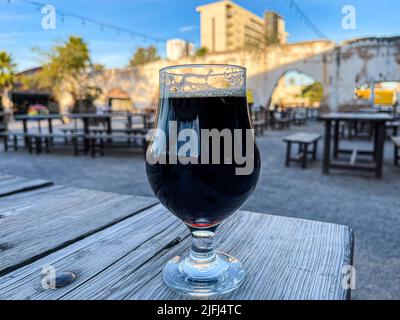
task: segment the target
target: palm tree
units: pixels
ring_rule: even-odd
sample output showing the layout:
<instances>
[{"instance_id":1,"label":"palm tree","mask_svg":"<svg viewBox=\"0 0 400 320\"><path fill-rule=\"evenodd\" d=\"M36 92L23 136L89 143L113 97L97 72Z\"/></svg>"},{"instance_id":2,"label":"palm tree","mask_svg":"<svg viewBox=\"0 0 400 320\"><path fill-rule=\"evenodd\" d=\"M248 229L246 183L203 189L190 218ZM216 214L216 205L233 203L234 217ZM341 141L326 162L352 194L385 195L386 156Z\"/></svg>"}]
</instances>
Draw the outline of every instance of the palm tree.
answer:
<instances>
[{"instance_id":1,"label":"palm tree","mask_svg":"<svg viewBox=\"0 0 400 320\"><path fill-rule=\"evenodd\" d=\"M11 87L14 82L15 78L15 69L16 65L13 62L12 56L5 51L0 51L0 104L1 110L3 107L1 104L2 100L2 96L5 95L6 91L7 90Z\"/></svg>"},{"instance_id":2,"label":"palm tree","mask_svg":"<svg viewBox=\"0 0 400 320\"><path fill-rule=\"evenodd\" d=\"M12 56L5 51L0 51L0 91L1 91L9 87L13 84L15 77L15 69L16 65L13 63L13 59Z\"/></svg>"}]
</instances>

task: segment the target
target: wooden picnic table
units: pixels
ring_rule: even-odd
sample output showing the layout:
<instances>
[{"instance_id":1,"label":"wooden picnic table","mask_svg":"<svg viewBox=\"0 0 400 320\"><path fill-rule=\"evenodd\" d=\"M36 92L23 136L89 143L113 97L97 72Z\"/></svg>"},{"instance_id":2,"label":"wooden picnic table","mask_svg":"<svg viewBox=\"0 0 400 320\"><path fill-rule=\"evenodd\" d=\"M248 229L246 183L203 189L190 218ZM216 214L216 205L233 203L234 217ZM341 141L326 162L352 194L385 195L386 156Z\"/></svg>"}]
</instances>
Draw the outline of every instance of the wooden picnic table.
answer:
<instances>
[{"instance_id":1,"label":"wooden picnic table","mask_svg":"<svg viewBox=\"0 0 400 320\"><path fill-rule=\"evenodd\" d=\"M18 193L0 199L0 299L188 299L171 291L163 282L161 272L168 259L187 251L190 245L189 233L185 225L158 203L155 198L124 195L62 186L52 186L31 191ZM238 257L244 264L247 274L244 284L237 290L217 299L350 299L350 290L341 287L344 275L342 267L352 265L353 247L353 233L349 227L334 224L241 211L222 224L217 233L217 248ZM50 289L42 284L48 270L53 270L60 281L58 289Z\"/></svg>"},{"instance_id":2,"label":"wooden picnic table","mask_svg":"<svg viewBox=\"0 0 400 320\"><path fill-rule=\"evenodd\" d=\"M33 121L37 122L39 134L42 134L42 124L41 126L42 121L47 121L48 125L48 134L51 135L53 134L53 120L62 120L64 116L60 114L50 114L46 115L20 115L13 117L17 121L22 121L23 125L23 131L26 136L29 132L29 128L28 123L29 121ZM29 138L25 137L25 146L29 145L28 144L28 139Z\"/></svg>"},{"instance_id":3,"label":"wooden picnic table","mask_svg":"<svg viewBox=\"0 0 400 320\"><path fill-rule=\"evenodd\" d=\"M23 130L24 134L28 134L29 130L28 121L36 121L38 124L38 130L40 135L42 133L41 122L44 121L48 121L48 132L50 136L53 135L53 120L61 120L66 117L71 119L75 121L81 120L83 125L83 131L85 135L90 135L90 122L94 120L101 120L105 121L106 125L106 132L111 135L112 131L112 114L83 113L78 113L76 114L63 115L59 114L37 115L34 116L30 115L26 115L16 116L14 120L23 122ZM89 143L88 139L84 139L85 150L89 150ZM26 137L25 139L25 144L27 144Z\"/></svg>"},{"instance_id":4,"label":"wooden picnic table","mask_svg":"<svg viewBox=\"0 0 400 320\"><path fill-rule=\"evenodd\" d=\"M383 161L384 153L385 131L385 122L393 119L393 117L387 114L381 113L369 113L356 112L352 113L330 113L322 115L318 118L325 122L324 150L323 161L323 173L328 174L331 168L338 169L344 169L370 171L375 173L375 177L379 179L382 178ZM339 130L341 122L353 122L355 121L361 121L370 123L371 127L373 127L373 150L367 150L347 149L339 148ZM357 163L357 155L371 156L372 160L371 163ZM349 162L338 160L339 154L344 154L351 155ZM331 160L332 126L334 130L333 137L333 161Z\"/></svg>"},{"instance_id":5,"label":"wooden picnic table","mask_svg":"<svg viewBox=\"0 0 400 320\"><path fill-rule=\"evenodd\" d=\"M53 182L43 179L28 179L20 177L16 177L8 175L0 175L0 197L2 197L13 194L32 190L53 185Z\"/></svg>"},{"instance_id":6,"label":"wooden picnic table","mask_svg":"<svg viewBox=\"0 0 400 320\"><path fill-rule=\"evenodd\" d=\"M133 124L133 118L137 117L141 118L142 122L143 128L144 129L146 130L151 128L153 124L152 117L153 114L148 112L127 112L127 128L132 128Z\"/></svg>"}]
</instances>

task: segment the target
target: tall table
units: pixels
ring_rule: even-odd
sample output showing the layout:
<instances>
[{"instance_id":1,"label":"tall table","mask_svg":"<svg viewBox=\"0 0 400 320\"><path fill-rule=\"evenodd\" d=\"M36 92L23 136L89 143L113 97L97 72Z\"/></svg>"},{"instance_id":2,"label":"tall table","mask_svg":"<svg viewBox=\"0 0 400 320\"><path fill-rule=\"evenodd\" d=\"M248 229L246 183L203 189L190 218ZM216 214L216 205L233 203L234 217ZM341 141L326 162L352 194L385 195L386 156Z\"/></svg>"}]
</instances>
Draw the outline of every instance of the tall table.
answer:
<instances>
[{"instance_id":1,"label":"tall table","mask_svg":"<svg viewBox=\"0 0 400 320\"><path fill-rule=\"evenodd\" d=\"M15 193L1 198L0 217L0 299L28 299L32 300L59 299L180 299L185 298L168 289L162 279L162 269L171 258L187 251L191 243L188 228L153 198L132 196L61 186L49 186L29 191ZM216 235L217 248L227 252L242 260L246 270L246 280L238 290L216 298L223 299L350 299L350 288L343 285L353 262L353 233L350 227L321 222L240 211L222 224ZM45 275L51 276L51 271L56 279L56 288L50 287Z\"/></svg>"},{"instance_id":2,"label":"tall table","mask_svg":"<svg viewBox=\"0 0 400 320\"><path fill-rule=\"evenodd\" d=\"M323 159L323 173L328 175L330 168L341 169L346 169L370 171L375 173L375 177L379 179L382 178L382 172L384 151L385 131L385 122L393 119L391 115L378 113L372 114L355 112L357 113L330 113L322 115L319 118L325 122L324 152ZM369 122L373 128L373 133L374 137L372 150L343 149L339 147L339 130L341 122L354 122L357 121ZM367 164L356 162L358 155L368 155L372 156L372 162ZM347 154L351 155L350 161L348 162L338 160L339 154ZM333 126L333 160L331 160L332 129Z\"/></svg>"}]
</instances>

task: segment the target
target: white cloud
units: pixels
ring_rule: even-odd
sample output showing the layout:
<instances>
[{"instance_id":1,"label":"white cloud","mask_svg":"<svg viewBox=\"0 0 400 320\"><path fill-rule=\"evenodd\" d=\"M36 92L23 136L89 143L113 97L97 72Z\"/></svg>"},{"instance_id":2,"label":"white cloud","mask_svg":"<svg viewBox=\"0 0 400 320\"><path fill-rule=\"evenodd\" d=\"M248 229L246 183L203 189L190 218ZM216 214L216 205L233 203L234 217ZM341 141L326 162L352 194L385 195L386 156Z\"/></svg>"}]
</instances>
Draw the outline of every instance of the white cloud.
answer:
<instances>
[{"instance_id":1,"label":"white cloud","mask_svg":"<svg viewBox=\"0 0 400 320\"><path fill-rule=\"evenodd\" d=\"M189 26L184 26L179 29L180 34L181 33L184 33L192 31L197 29L200 27L197 25L187 25Z\"/></svg>"}]
</instances>

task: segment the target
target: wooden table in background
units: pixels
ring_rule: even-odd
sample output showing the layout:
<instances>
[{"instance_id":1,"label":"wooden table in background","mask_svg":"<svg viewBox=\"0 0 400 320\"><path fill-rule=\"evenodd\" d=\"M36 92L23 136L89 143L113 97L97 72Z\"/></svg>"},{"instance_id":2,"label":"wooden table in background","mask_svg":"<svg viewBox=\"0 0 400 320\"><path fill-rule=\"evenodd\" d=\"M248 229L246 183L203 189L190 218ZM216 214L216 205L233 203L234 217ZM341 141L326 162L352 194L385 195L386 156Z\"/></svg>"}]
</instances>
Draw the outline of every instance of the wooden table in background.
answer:
<instances>
[{"instance_id":1,"label":"wooden table in background","mask_svg":"<svg viewBox=\"0 0 400 320\"><path fill-rule=\"evenodd\" d=\"M324 150L323 161L323 173L328 175L330 168L339 169L346 169L370 171L375 173L375 177L379 179L382 178L383 159L384 153L385 131L385 123L393 119L390 115L382 113L360 113L332 113L321 115L319 118L325 122ZM357 150L343 149L339 148L339 130L341 122L353 122L358 121L369 122L374 129L373 150ZM358 163L356 162L358 154L372 156L372 163ZM352 156L349 162L339 161L337 159L339 154L347 154ZM333 139L333 161L331 160L332 126L334 130Z\"/></svg>"},{"instance_id":2,"label":"wooden table in background","mask_svg":"<svg viewBox=\"0 0 400 320\"><path fill-rule=\"evenodd\" d=\"M190 245L189 233L186 227L153 198L130 196L62 186L49 186L26 192L21 192L0 198L0 299L178 299L187 298L176 294L165 286L162 279L162 269L168 260L187 251ZM343 266L352 265L353 249L353 232L347 226L241 211L222 224L216 235L218 249L227 252L240 259L246 268L247 275L244 284L236 291L216 298L223 299L350 299L350 291L342 288ZM43 270L51 266L59 274L73 273L78 277L69 285L52 290L42 288Z\"/></svg>"}]
</instances>

